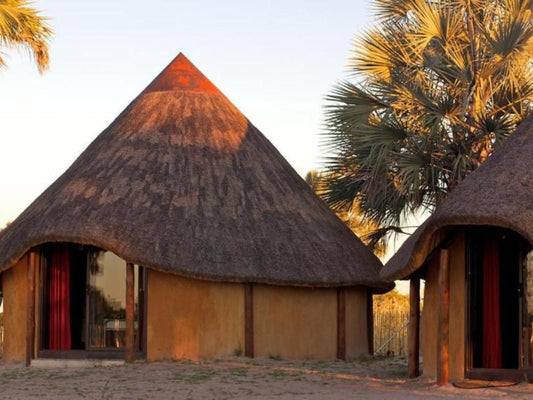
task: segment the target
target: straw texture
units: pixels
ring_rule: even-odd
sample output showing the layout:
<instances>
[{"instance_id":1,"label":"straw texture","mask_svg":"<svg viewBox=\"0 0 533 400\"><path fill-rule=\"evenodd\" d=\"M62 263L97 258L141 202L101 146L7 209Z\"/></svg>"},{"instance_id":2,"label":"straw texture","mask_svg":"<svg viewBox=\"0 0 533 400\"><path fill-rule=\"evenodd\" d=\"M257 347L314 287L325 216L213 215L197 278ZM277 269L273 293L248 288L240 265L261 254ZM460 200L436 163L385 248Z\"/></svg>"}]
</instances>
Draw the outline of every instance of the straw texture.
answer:
<instances>
[{"instance_id":1,"label":"straw texture","mask_svg":"<svg viewBox=\"0 0 533 400\"><path fill-rule=\"evenodd\" d=\"M46 242L74 242L98 246L112 251L129 262L194 278L223 281L315 286L365 285L379 291L391 289L378 278L381 263L311 190L273 146L204 75L180 54L94 141L62 176L55 182L8 227L0 235L0 270L8 269L30 248Z\"/></svg>"},{"instance_id":2,"label":"straw texture","mask_svg":"<svg viewBox=\"0 0 533 400\"><path fill-rule=\"evenodd\" d=\"M403 279L421 267L430 251L437 245L444 230L452 226L471 225L489 225L507 228L516 231L533 245L533 115L522 122L518 129L495 151L483 165L469 175L448 197L428 220L417 229L385 266L381 273L382 277L388 280Z\"/></svg>"}]
</instances>

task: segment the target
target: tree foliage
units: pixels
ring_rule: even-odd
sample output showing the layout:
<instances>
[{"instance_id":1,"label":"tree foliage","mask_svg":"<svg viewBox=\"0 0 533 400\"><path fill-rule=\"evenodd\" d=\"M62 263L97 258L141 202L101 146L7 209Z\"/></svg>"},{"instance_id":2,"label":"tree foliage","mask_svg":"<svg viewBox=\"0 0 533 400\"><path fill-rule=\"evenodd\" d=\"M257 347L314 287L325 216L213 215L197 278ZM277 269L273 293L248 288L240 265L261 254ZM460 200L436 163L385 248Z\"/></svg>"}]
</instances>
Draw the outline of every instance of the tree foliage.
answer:
<instances>
[{"instance_id":1,"label":"tree foliage","mask_svg":"<svg viewBox=\"0 0 533 400\"><path fill-rule=\"evenodd\" d=\"M352 202L348 207L338 208L334 210L335 214L347 225L350 230L360 238L375 255L379 257L384 255L386 250L386 245L385 238L381 235L375 235L374 233L379 227L372 221L364 218L363 214L359 209L357 202ZM313 170L307 173L305 180L313 190L319 197L323 197L327 187L327 180L323 174L315 170Z\"/></svg>"},{"instance_id":2,"label":"tree foliage","mask_svg":"<svg viewBox=\"0 0 533 400\"><path fill-rule=\"evenodd\" d=\"M409 296L399 293L397 289L394 289L382 295L378 295L374 296L374 311L377 313L381 311L391 311L391 310L409 312Z\"/></svg>"},{"instance_id":3,"label":"tree foliage","mask_svg":"<svg viewBox=\"0 0 533 400\"><path fill-rule=\"evenodd\" d=\"M482 163L492 152L516 127L530 111L533 92L532 52L533 48L532 0L374 0L373 5L377 19L375 25L356 40L354 54L350 61L352 78L338 84L327 97L328 102L326 114L327 128L323 138L327 155L328 186L323 196L333 208L341 209L356 203L366 215L379 225L383 233L399 227L406 217L423 208L433 210L459 182Z\"/></svg>"},{"instance_id":4,"label":"tree foliage","mask_svg":"<svg viewBox=\"0 0 533 400\"><path fill-rule=\"evenodd\" d=\"M21 47L29 51L30 55L35 59L38 68L41 73L48 67L49 63L48 43L52 36L52 31L47 23L47 19L39 14L39 11L32 7L32 2L25 0L0 0L0 47L7 48ZM0 52L0 67L6 67L5 55Z\"/></svg>"}]
</instances>

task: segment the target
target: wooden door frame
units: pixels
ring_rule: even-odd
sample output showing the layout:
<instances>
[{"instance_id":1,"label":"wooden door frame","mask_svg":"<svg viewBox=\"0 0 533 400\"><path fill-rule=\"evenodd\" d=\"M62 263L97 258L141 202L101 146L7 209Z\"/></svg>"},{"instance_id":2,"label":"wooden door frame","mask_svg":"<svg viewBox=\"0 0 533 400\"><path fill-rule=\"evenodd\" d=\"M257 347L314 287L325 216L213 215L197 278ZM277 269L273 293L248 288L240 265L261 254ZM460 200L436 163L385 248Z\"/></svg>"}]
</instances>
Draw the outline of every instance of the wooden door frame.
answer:
<instances>
[{"instance_id":1,"label":"wooden door frame","mask_svg":"<svg viewBox=\"0 0 533 400\"><path fill-rule=\"evenodd\" d=\"M525 379L529 382L533 382L533 366L531 359L533 355L529 354L529 361L530 365L523 365L524 357L523 322L524 292L524 269L522 265L526 254L527 242L520 234L510 229L494 226L470 226L466 229L465 248L465 277L466 281L465 288L465 308L465 353L464 374L466 379L502 380L521 381ZM521 238L519 249L519 267L518 281L519 285L518 292L519 301L518 310L518 361L519 365L518 368L475 368L472 366L474 357L473 353L472 338L472 287L473 283L472 268L472 228L476 227L491 230L509 231Z\"/></svg>"},{"instance_id":2,"label":"wooden door frame","mask_svg":"<svg viewBox=\"0 0 533 400\"><path fill-rule=\"evenodd\" d=\"M37 358L90 359L124 359L125 349L94 349L88 348L89 332L89 306L88 302L89 292L89 273L88 264L86 267L87 278L85 296L86 300L86 305L85 309L86 315L86 348L81 350L49 350L43 348L43 340L45 325L45 315L44 304L46 271L48 267L45 255L44 246L39 246L36 250L39 260L37 264L39 280L38 284L39 286L37 303L39 308L35 314L35 318L39 318L38 324L37 339L38 347L35 352ZM142 349L136 346L135 359L146 360L147 352L147 322L148 300L148 268L139 265L139 277L142 272L142 280L138 278L139 283L143 282L143 286L138 285L138 306L141 305L141 294L144 296L142 300L142 309L139 307L139 315L142 311ZM70 244L77 245L77 243L67 243ZM137 315L139 321L141 316ZM136 344L141 345L137 340ZM101 249L105 251L109 250Z\"/></svg>"}]
</instances>

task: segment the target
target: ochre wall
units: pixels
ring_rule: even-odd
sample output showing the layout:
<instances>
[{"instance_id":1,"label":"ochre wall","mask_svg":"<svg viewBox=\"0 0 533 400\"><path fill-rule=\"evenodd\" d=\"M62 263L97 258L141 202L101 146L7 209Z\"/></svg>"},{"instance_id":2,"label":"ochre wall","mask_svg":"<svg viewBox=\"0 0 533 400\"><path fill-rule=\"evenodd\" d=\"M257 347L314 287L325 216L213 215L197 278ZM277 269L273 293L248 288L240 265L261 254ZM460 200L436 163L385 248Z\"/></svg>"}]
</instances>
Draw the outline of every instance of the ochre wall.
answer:
<instances>
[{"instance_id":1,"label":"ochre wall","mask_svg":"<svg viewBox=\"0 0 533 400\"><path fill-rule=\"evenodd\" d=\"M318 289L285 287L262 285L254 285L253 291L254 303L254 349L256 357L278 356L290 359L336 359L337 339L337 298L336 289Z\"/></svg>"},{"instance_id":2,"label":"ochre wall","mask_svg":"<svg viewBox=\"0 0 533 400\"><path fill-rule=\"evenodd\" d=\"M147 312L147 360L178 359L208 359L220 356L233 355L236 350L244 351L244 286L240 284L210 282L188 279L148 269Z\"/></svg>"},{"instance_id":3,"label":"ochre wall","mask_svg":"<svg viewBox=\"0 0 533 400\"><path fill-rule=\"evenodd\" d=\"M244 284L208 282L184 278L148 269L147 312L147 357L149 361L167 359L210 359L244 352ZM337 289L319 289L253 285L254 337L255 357L279 356L291 359L335 359L337 354ZM2 274L4 310L4 362L24 362L26 354L27 268L29 255L26 255L13 267ZM346 356L349 360L367 352L366 288L350 288L345 290L346 312ZM39 273L36 267L35 290L36 332L39 332L38 319ZM35 260L38 266L38 256Z\"/></svg>"},{"instance_id":4,"label":"ochre wall","mask_svg":"<svg viewBox=\"0 0 533 400\"><path fill-rule=\"evenodd\" d=\"M13 267L2 273L4 324L3 362L24 362L26 355L26 316L27 294L27 273L28 255L26 255Z\"/></svg>"},{"instance_id":5,"label":"ochre wall","mask_svg":"<svg viewBox=\"0 0 533 400\"><path fill-rule=\"evenodd\" d=\"M237 350L244 354L244 284L207 282L179 277L175 275L149 270L147 298L147 360L178 359L209 359L220 356L234 355ZM317 289L258 285L253 285L254 357L278 356L289 359L335 359L337 354L337 289ZM368 352L366 305L366 288L351 288L346 290L346 358L353 358Z\"/></svg>"},{"instance_id":6,"label":"ochre wall","mask_svg":"<svg viewBox=\"0 0 533 400\"><path fill-rule=\"evenodd\" d=\"M449 363L451 380L464 378L465 358L465 328L466 297L465 254L465 236L463 232L457 234L449 248L450 274L450 314ZM438 322L438 285L439 251L428 262L425 279L424 302L422 316L422 338L423 372L425 376L436 377L437 326Z\"/></svg>"},{"instance_id":7,"label":"ochre wall","mask_svg":"<svg viewBox=\"0 0 533 400\"><path fill-rule=\"evenodd\" d=\"M366 307L367 299L367 288L352 288L346 290L346 294L345 298L346 304L346 359L352 359L358 357L364 354L368 354L368 340Z\"/></svg>"}]
</instances>

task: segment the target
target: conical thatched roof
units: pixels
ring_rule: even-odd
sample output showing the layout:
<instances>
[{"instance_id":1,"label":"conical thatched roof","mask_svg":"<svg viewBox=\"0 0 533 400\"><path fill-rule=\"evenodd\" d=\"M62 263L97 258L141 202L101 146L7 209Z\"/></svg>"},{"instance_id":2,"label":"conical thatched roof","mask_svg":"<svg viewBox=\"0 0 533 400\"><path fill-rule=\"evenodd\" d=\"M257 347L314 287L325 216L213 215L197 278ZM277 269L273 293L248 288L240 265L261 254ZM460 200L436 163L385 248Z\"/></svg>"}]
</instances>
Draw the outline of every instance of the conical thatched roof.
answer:
<instances>
[{"instance_id":1,"label":"conical thatched roof","mask_svg":"<svg viewBox=\"0 0 533 400\"><path fill-rule=\"evenodd\" d=\"M180 54L118 117L81 155L65 173L55 182L0 235L0 271L9 268L30 248L45 242L64 241L94 245L110 250L130 262L199 279L313 286L365 285L382 291L391 287L379 281L380 262L309 188L274 147L201 72Z\"/></svg>"},{"instance_id":2,"label":"conical thatched roof","mask_svg":"<svg viewBox=\"0 0 533 400\"><path fill-rule=\"evenodd\" d=\"M516 231L533 245L533 115L521 123L517 131L503 143L484 164L471 174L455 189L429 219L417 229L385 266L381 273L383 277L389 280L405 278L421 266L429 253L438 243L450 227L464 225L490 225L503 227Z\"/></svg>"}]
</instances>

